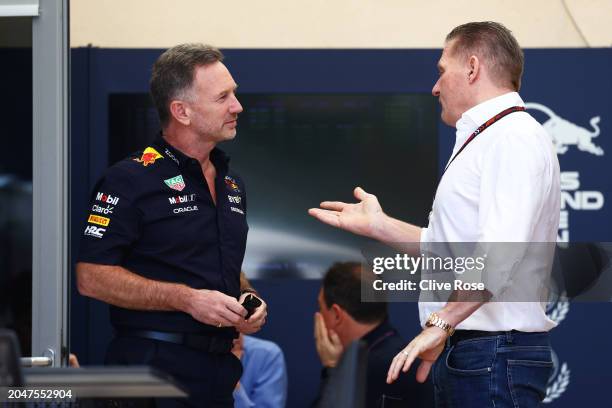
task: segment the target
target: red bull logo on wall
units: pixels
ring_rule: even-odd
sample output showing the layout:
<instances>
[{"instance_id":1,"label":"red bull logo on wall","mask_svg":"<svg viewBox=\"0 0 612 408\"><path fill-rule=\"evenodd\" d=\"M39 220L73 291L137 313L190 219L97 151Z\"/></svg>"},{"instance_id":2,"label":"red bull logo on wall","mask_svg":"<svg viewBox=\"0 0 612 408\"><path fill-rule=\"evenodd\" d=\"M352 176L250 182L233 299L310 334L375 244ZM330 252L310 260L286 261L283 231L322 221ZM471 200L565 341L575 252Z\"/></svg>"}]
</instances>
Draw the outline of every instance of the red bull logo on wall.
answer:
<instances>
[{"instance_id":1,"label":"red bull logo on wall","mask_svg":"<svg viewBox=\"0 0 612 408\"><path fill-rule=\"evenodd\" d=\"M592 116L589 122L590 129L576 124L560 116L550 108L539 103L526 103L525 106L531 114L538 113L542 125L550 136L556 152L560 159L561 172L560 176L561 186L561 206L560 221L557 242L570 242L570 211L597 211L603 209L605 202L604 192L590 189L586 190L582 187L582 182L579 171L568 171L561 160L561 156L573 150L577 153L594 155L594 161L605 155L604 149L592 140L599 137L601 132L599 126L600 116Z\"/></svg>"},{"instance_id":2,"label":"red bull logo on wall","mask_svg":"<svg viewBox=\"0 0 612 408\"><path fill-rule=\"evenodd\" d=\"M563 118L558 115L548 107L538 103L525 103L526 109L536 110L541 112L548 116L548 119L541 124L549 134L556 149L557 154L565 154L571 146L575 146L578 150L598 156L604 155L604 150L593 142L593 139L600 135L600 129L598 125L600 121L600 116L592 117L589 122L591 129L579 126Z\"/></svg>"}]
</instances>

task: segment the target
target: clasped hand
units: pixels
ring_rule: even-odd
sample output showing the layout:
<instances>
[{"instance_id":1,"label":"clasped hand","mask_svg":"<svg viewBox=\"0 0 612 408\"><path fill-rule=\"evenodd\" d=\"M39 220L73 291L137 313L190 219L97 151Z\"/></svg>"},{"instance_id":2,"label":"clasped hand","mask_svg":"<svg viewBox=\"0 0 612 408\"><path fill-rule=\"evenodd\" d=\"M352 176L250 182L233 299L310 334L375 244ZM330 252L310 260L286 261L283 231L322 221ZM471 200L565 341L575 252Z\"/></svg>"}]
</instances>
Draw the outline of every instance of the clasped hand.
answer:
<instances>
[{"instance_id":1,"label":"clasped hand","mask_svg":"<svg viewBox=\"0 0 612 408\"><path fill-rule=\"evenodd\" d=\"M188 311L193 318L203 323L218 327L235 327L240 333L247 334L251 334L259 331L266 321L267 313L267 303L258 297L262 303L250 318L245 320L248 311L241 304L249 293L242 294L239 300L218 291L206 290L203 289L194 291L194 296L190 299Z\"/></svg>"}]
</instances>

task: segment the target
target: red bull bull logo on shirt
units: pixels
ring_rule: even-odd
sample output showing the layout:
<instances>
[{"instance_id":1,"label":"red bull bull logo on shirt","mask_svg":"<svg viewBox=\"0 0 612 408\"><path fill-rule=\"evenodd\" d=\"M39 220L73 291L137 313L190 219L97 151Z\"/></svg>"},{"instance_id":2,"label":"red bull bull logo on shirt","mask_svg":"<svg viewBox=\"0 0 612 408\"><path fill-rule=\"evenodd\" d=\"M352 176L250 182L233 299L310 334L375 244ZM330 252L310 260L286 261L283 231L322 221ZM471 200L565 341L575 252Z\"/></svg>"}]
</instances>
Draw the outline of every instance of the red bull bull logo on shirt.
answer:
<instances>
[{"instance_id":1,"label":"red bull bull logo on shirt","mask_svg":"<svg viewBox=\"0 0 612 408\"><path fill-rule=\"evenodd\" d=\"M157 159L163 158L163 156L153 148L151 147L147 147L143 152L139 160L138 158L132 159L135 161L140 163L145 167L151 164L154 164Z\"/></svg>"}]
</instances>

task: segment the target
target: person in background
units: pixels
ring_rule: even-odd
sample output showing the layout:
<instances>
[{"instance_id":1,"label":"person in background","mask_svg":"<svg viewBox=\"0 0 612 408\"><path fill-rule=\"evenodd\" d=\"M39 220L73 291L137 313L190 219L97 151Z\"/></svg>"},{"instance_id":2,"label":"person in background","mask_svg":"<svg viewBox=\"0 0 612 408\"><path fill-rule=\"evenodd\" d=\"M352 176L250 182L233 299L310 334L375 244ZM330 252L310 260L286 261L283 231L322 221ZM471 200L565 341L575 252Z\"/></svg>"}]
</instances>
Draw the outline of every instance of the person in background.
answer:
<instances>
[{"instance_id":1,"label":"person in background","mask_svg":"<svg viewBox=\"0 0 612 408\"><path fill-rule=\"evenodd\" d=\"M234 391L235 408L285 408L288 384L287 371L283 352L276 343L251 336L241 334L234 342L232 353L241 360L243 367L243 374Z\"/></svg>"},{"instance_id":2,"label":"person in background","mask_svg":"<svg viewBox=\"0 0 612 408\"><path fill-rule=\"evenodd\" d=\"M319 394L313 404L315 408L320 401L328 379L348 345L357 340L362 340L366 343L368 352L366 383L366 408L372 408L393 405L416 407L431 407L433 403L433 391L430 383L420 384L415 381L414 377L404 376L391 385L385 381L388 368L396 354L404 347L405 341L388 320L387 304L383 302L361 302L362 273L360 263L351 262L334 264L325 274L318 297L319 312L315 314L314 334L317 352L323 366Z\"/></svg>"}]
</instances>

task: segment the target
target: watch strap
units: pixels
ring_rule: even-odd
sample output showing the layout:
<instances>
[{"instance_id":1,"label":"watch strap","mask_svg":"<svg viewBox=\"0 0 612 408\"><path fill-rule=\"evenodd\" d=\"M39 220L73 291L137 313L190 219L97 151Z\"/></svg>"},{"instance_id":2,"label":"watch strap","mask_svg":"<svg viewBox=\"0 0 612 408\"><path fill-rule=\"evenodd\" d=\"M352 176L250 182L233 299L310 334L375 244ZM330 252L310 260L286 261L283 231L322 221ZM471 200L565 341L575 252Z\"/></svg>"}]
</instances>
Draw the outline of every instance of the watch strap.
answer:
<instances>
[{"instance_id":1,"label":"watch strap","mask_svg":"<svg viewBox=\"0 0 612 408\"><path fill-rule=\"evenodd\" d=\"M433 312L434 313L431 313L426 323L426 327L430 327L434 326L442 329L447 332L449 336L453 335L455 331L454 327L440 317L437 313Z\"/></svg>"}]
</instances>

